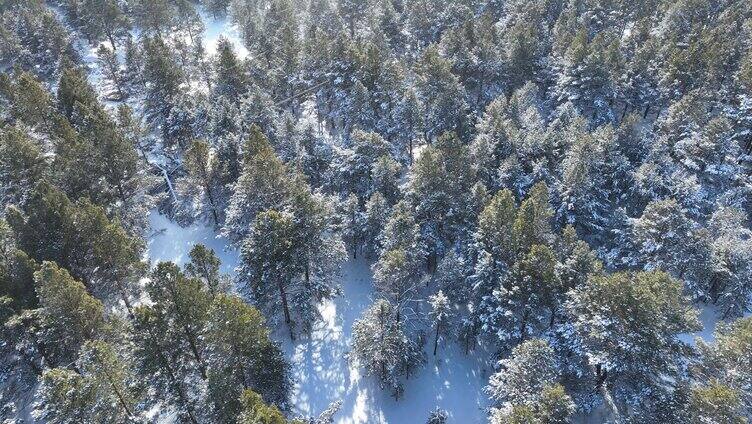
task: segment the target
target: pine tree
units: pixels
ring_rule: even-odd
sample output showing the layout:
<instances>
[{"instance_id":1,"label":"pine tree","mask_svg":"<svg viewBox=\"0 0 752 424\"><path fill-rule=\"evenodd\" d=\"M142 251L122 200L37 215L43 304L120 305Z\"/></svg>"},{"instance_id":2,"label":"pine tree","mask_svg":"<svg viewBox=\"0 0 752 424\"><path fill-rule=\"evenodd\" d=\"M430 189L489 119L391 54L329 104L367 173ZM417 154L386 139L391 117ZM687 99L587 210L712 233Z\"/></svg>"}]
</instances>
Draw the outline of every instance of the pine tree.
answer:
<instances>
[{"instance_id":1,"label":"pine tree","mask_svg":"<svg viewBox=\"0 0 752 424\"><path fill-rule=\"evenodd\" d=\"M705 283L709 270L711 252L707 235L702 231L697 229L697 225L688 217L677 202L671 199L650 202L647 206L641 217L634 222L633 229L633 237L635 245L635 253L646 270L660 269L665 271L684 282L688 291L695 297L699 298L705 295L707 290Z\"/></svg>"},{"instance_id":2,"label":"pine tree","mask_svg":"<svg viewBox=\"0 0 752 424\"><path fill-rule=\"evenodd\" d=\"M339 291L337 279L341 265L347 258L345 244L333 225L334 212L330 199L320 195L311 193L307 184L298 177L295 181L289 202L289 209L292 214L295 227L293 243L295 247L294 260L296 269L302 270L302 275L297 276L299 288L293 299L294 308L298 310L305 332L310 334L314 323L321 317L317 307L322 301L333 298Z\"/></svg>"},{"instance_id":3,"label":"pine tree","mask_svg":"<svg viewBox=\"0 0 752 424\"><path fill-rule=\"evenodd\" d=\"M63 365L73 360L84 342L93 339L102 329L104 325L104 309L102 303L88 294L83 284L75 280L66 270L59 267L54 262L43 262L40 269L34 274L36 288L42 310L42 318L45 328L45 344L50 349L49 358L56 364Z\"/></svg>"},{"instance_id":4,"label":"pine tree","mask_svg":"<svg viewBox=\"0 0 752 424\"><path fill-rule=\"evenodd\" d=\"M372 171L381 157L390 157L389 145L380 135L374 132L364 132L356 129L351 135L352 149L347 152L342 164L339 168L341 169L340 181L344 190L356 194L361 204L372 194L375 189L372 175Z\"/></svg>"},{"instance_id":5,"label":"pine tree","mask_svg":"<svg viewBox=\"0 0 752 424\"><path fill-rule=\"evenodd\" d=\"M85 422L92 418L106 418L104 417L96 417L96 414L91 414L90 408L97 401L95 391L86 385L85 378L74 371L62 368L54 368L44 373L40 394L45 406L43 415L50 422L64 424L78 422Z\"/></svg>"},{"instance_id":6,"label":"pine tree","mask_svg":"<svg viewBox=\"0 0 752 424\"><path fill-rule=\"evenodd\" d=\"M689 409L692 423L704 423L708 422L727 423L737 423L742 424L747 422L745 415L741 409L739 394L734 390L717 382L712 382L709 386L693 388L691 393Z\"/></svg>"},{"instance_id":7,"label":"pine tree","mask_svg":"<svg viewBox=\"0 0 752 424\"><path fill-rule=\"evenodd\" d=\"M222 17L226 15L231 2L228 0L206 0L206 7L209 12L213 14L214 17Z\"/></svg>"},{"instance_id":8,"label":"pine tree","mask_svg":"<svg viewBox=\"0 0 752 424\"><path fill-rule=\"evenodd\" d=\"M400 377L409 373L412 368L419 365L423 362L422 353L417 345L405 335L399 322L396 318L397 311L385 300L378 300L364 312L360 319L356 320L353 326L350 358L365 368L367 373L377 377L382 388L388 387L393 393L397 399L403 391Z\"/></svg>"},{"instance_id":9,"label":"pine tree","mask_svg":"<svg viewBox=\"0 0 752 424\"><path fill-rule=\"evenodd\" d=\"M744 224L745 218L741 210L734 208L721 207L713 214L708 224L708 230L711 241L713 276L707 290L708 295L713 302L722 308L724 318L741 315L746 311L750 310L749 296L752 289L752 268L749 256L751 252L752 234Z\"/></svg>"},{"instance_id":10,"label":"pine tree","mask_svg":"<svg viewBox=\"0 0 752 424\"><path fill-rule=\"evenodd\" d=\"M259 213L271 209L280 209L288 195L291 184L287 168L276 155L269 142L258 126L253 125L246 143L243 154L242 172L234 187L234 191L229 204L225 226L225 232L233 242L237 243L245 238Z\"/></svg>"},{"instance_id":11,"label":"pine tree","mask_svg":"<svg viewBox=\"0 0 752 424\"><path fill-rule=\"evenodd\" d=\"M254 391L247 389L242 392L240 401L242 408L237 422L240 424L287 424L287 421L282 413L275 406L271 406L264 403L262 397Z\"/></svg>"},{"instance_id":12,"label":"pine tree","mask_svg":"<svg viewBox=\"0 0 752 424\"><path fill-rule=\"evenodd\" d=\"M358 251L362 251L365 236L363 230L365 216L359 204L358 197L353 193L348 196L344 201L340 202L339 206L341 219L341 233L344 240L353 253L353 259L357 259Z\"/></svg>"},{"instance_id":13,"label":"pine tree","mask_svg":"<svg viewBox=\"0 0 752 424\"><path fill-rule=\"evenodd\" d=\"M344 20L348 29L351 38L355 38L356 31L359 23L365 16L367 9L364 5L352 0L337 0L337 9L341 18Z\"/></svg>"},{"instance_id":14,"label":"pine tree","mask_svg":"<svg viewBox=\"0 0 752 424\"><path fill-rule=\"evenodd\" d=\"M206 362L202 340L206 325L211 300L209 294L200 280L188 277L182 272L178 266L170 262L160 262L151 273L146 289L153 304L152 308L172 334L176 334L183 349L189 352L203 379L207 379Z\"/></svg>"},{"instance_id":15,"label":"pine tree","mask_svg":"<svg viewBox=\"0 0 752 424\"><path fill-rule=\"evenodd\" d=\"M528 196L520 205L513 227L514 238L518 252L522 253L526 252L534 245L549 245L552 241L551 219L553 215L548 199L549 198L548 189L545 183L538 183L533 187Z\"/></svg>"},{"instance_id":16,"label":"pine tree","mask_svg":"<svg viewBox=\"0 0 752 424\"><path fill-rule=\"evenodd\" d=\"M42 414L50 422L60 423L87 422L125 422L137 419L137 404L140 399L141 393L135 384L135 378L128 362L118 354L112 345L102 341L89 341L83 347L77 366L80 372L76 372L63 368L56 368L46 371L42 378L41 395L44 407Z\"/></svg>"},{"instance_id":17,"label":"pine tree","mask_svg":"<svg viewBox=\"0 0 752 424\"><path fill-rule=\"evenodd\" d=\"M74 204L62 193L45 182L36 187L25 207L25 213L15 208L9 210L7 219L16 236L18 247L38 262L53 261L70 271L73 277L83 282L94 295L109 302L119 299L130 311L131 307L130 299L136 290L137 277L142 269L141 254L143 247L140 240L127 234L117 221L110 221L102 208L92 204L86 198Z\"/></svg>"},{"instance_id":18,"label":"pine tree","mask_svg":"<svg viewBox=\"0 0 752 424\"><path fill-rule=\"evenodd\" d=\"M184 161L188 174L190 180L187 184L187 189L198 187L200 191L198 195L198 204L206 206L199 206L200 216L206 214L211 216L215 228L219 228L222 222L222 190L219 179L219 165L216 159L216 155L211 151L208 143L202 140L194 140L190 145L184 156Z\"/></svg>"},{"instance_id":19,"label":"pine tree","mask_svg":"<svg viewBox=\"0 0 752 424\"><path fill-rule=\"evenodd\" d=\"M591 277L586 284L572 293L566 308L574 332L569 342L588 359L598 387L603 388L608 387L617 399L623 396L638 396L647 385L656 384L655 375L674 375L678 372L675 361L680 360L687 347L677 338L678 334L695 331L700 328L696 310L691 306L684 295L681 283L664 272L656 271L634 273L628 272ZM631 330L638 327L639 331Z\"/></svg>"},{"instance_id":20,"label":"pine tree","mask_svg":"<svg viewBox=\"0 0 752 424\"><path fill-rule=\"evenodd\" d=\"M114 50L111 50L103 44L98 47L97 56L100 69L105 77L115 90L117 95L116 100L124 100L126 97L126 93L124 89L121 67L119 60Z\"/></svg>"},{"instance_id":21,"label":"pine tree","mask_svg":"<svg viewBox=\"0 0 752 424\"><path fill-rule=\"evenodd\" d=\"M383 296L393 302L395 311L395 320L399 323L404 310L408 309L408 304L413 301L418 289L421 264L415 260L414 256L410 254L402 248L392 249L383 252L378 261L374 266L374 284L377 291Z\"/></svg>"},{"instance_id":22,"label":"pine tree","mask_svg":"<svg viewBox=\"0 0 752 424\"><path fill-rule=\"evenodd\" d=\"M451 62L440 56L437 46L431 46L424 51L417 65L418 80L417 85L419 98L424 107L425 116L423 120L425 127L426 139L430 141L447 132L456 132L461 139L465 140L469 137L471 130L468 120L469 107L466 100L466 92L459 80L451 71Z\"/></svg>"},{"instance_id":23,"label":"pine tree","mask_svg":"<svg viewBox=\"0 0 752 424\"><path fill-rule=\"evenodd\" d=\"M0 188L0 204L4 205L24 203L36 185L45 175L48 171L48 164L41 148L34 140L30 139L26 133L19 128L12 127L0 132Z\"/></svg>"},{"instance_id":24,"label":"pine tree","mask_svg":"<svg viewBox=\"0 0 752 424\"><path fill-rule=\"evenodd\" d=\"M376 192L366 201L363 228L363 237L368 250L372 255L380 252L383 244L381 239L380 234L385 227L389 218L390 208L382 193Z\"/></svg>"},{"instance_id":25,"label":"pine tree","mask_svg":"<svg viewBox=\"0 0 752 424\"><path fill-rule=\"evenodd\" d=\"M699 362L692 367L693 373L701 383L719 386L722 394L728 396L730 392L737 396L741 408L748 417L752 409L752 393L749 389L752 378L752 367L747 359L752 351L752 318L748 317L739 319L728 324L719 324L714 334L714 340L712 344L698 339L698 348L701 355ZM707 395L713 395L711 390ZM712 396L708 400L712 402Z\"/></svg>"},{"instance_id":26,"label":"pine tree","mask_svg":"<svg viewBox=\"0 0 752 424\"><path fill-rule=\"evenodd\" d=\"M236 297L222 294L217 296L210 310L206 339L210 348L209 363L209 396L222 422L234 422L239 413L243 417L243 404L240 394L245 390L250 389L260 394L265 402L276 405L285 405L289 388L288 377L288 367L280 350L269 338L269 331L260 312Z\"/></svg>"},{"instance_id":27,"label":"pine tree","mask_svg":"<svg viewBox=\"0 0 752 424\"><path fill-rule=\"evenodd\" d=\"M156 37L152 38L145 38L143 43L144 57L143 79L146 83L146 93L144 109L147 120L154 128L159 130L164 136L168 135L167 124L173 109L177 103L177 98L180 92L180 86L183 81L183 73L175 62L169 49L161 38Z\"/></svg>"},{"instance_id":28,"label":"pine tree","mask_svg":"<svg viewBox=\"0 0 752 424\"><path fill-rule=\"evenodd\" d=\"M45 129L52 123L52 117L54 102L49 92L38 79L31 74L26 72L18 72L8 79L0 93L8 102L8 114L14 119L25 123L30 126Z\"/></svg>"},{"instance_id":29,"label":"pine tree","mask_svg":"<svg viewBox=\"0 0 752 424\"><path fill-rule=\"evenodd\" d=\"M538 402L543 392L543 388L558 381L560 371L555 353L549 343L542 339L531 339L515 347L510 357L499 362L499 371L491 376L487 390L492 400L498 405L508 402L517 405L526 405L531 406Z\"/></svg>"},{"instance_id":30,"label":"pine tree","mask_svg":"<svg viewBox=\"0 0 752 424\"><path fill-rule=\"evenodd\" d=\"M212 298L216 297L218 294L227 292L229 289L229 282L226 276L220 273L219 268L221 264L220 260L216 255L213 249L207 247L202 244L196 244L189 253L190 261L185 267L186 272L190 277L200 279L209 292Z\"/></svg>"},{"instance_id":31,"label":"pine tree","mask_svg":"<svg viewBox=\"0 0 752 424\"><path fill-rule=\"evenodd\" d=\"M281 305L285 323L288 327L291 339L294 339L294 324L290 306L291 286L295 277L301 273L300 264L295 262L295 226L292 214L270 210L258 214L251 233L244 243L241 253L246 268L242 280L258 302L271 310L275 309L276 305Z\"/></svg>"},{"instance_id":32,"label":"pine tree","mask_svg":"<svg viewBox=\"0 0 752 424\"><path fill-rule=\"evenodd\" d=\"M451 329L448 321L451 315L451 305L449 300L442 290L440 290L434 295L428 297L428 302L431 307L430 315L433 319L435 330L434 346L433 355L436 356L440 336L450 333Z\"/></svg>"},{"instance_id":33,"label":"pine tree","mask_svg":"<svg viewBox=\"0 0 752 424\"><path fill-rule=\"evenodd\" d=\"M186 355L179 335L175 334L175 329L169 325L165 316L156 309L148 306L138 306L134 311L133 328L134 354L137 364L137 373L161 394L161 400L175 408L181 419L194 424L198 424L200 417L198 407L200 399L189 389L195 378L192 374L195 368Z\"/></svg>"},{"instance_id":34,"label":"pine tree","mask_svg":"<svg viewBox=\"0 0 752 424\"><path fill-rule=\"evenodd\" d=\"M83 0L80 9L82 13L79 19L83 25L83 29L90 42L98 41L102 38L106 38L109 42L113 50L117 51L117 42L129 35L130 25L128 18L121 7L121 3L116 0Z\"/></svg>"},{"instance_id":35,"label":"pine tree","mask_svg":"<svg viewBox=\"0 0 752 424\"><path fill-rule=\"evenodd\" d=\"M401 168L398 162L397 162L389 156L382 156L372 165L371 172L371 178L374 192L380 192L390 204L396 203L400 194L399 183Z\"/></svg>"},{"instance_id":36,"label":"pine tree","mask_svg":"<svg viewBox=\"0 0 752 424\"><path fill-rule=\"evenodd\" d=\"M167 0L131 0L128 4L137 26L151 36L160 36L172 27L173 21L173 17L177 16L174 9L174 4Z\"/></svg>"},{"instance_id":37,"label":"pine tree","mask_svg":"<svg viewBox=\"0 0 752 424\"><path fill-rule=\"evenodd\" d=\"M2 299L2 315L0 315L0 323L4 323L13 313L18 313L24 309L35 309L38 305L38 299L34 287L34 279L33 274L37 268L37 264L22 250L18 249L11 229L5 221L0 220L0 299Z\"/></svg>"},{"instance_id":38,"label":"pine tree","mask_svg":"<svg viewBox=\"0 0 752 424\"><path fill-rule=\"evenodd\" d=\"M234 51L232 44L226 38L220 38L217 44L217 57L215 67L216 83L214 87L214 91L217 96L223 96L235 103L239 102L240 98L245 94L248 88L248 83L242 63Z\"/></svg>"}]
</instances>

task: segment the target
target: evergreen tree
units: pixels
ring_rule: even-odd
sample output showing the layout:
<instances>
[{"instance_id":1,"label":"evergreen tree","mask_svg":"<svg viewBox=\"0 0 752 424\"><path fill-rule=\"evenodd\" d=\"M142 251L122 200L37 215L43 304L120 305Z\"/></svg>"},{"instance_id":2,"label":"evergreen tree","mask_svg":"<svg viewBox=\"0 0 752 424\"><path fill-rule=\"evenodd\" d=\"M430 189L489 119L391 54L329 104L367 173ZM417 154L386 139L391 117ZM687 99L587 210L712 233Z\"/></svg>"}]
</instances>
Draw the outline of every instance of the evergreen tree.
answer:
<instances>
[{"instance_id":1,"label":"evergreen tree","mask_svg":"<svg viewBox=\"0 0 752 424\"><path fill-rule=\"evenodd\" d=\"M429 296L428 301L431 308L430 315L433 320L433 324L435 328L434 347L433 354L436 355L440 336L450 333L451 329L448 321L451 315L451 305L449 299L440 289L435 295Z\"/></svg>"},{"instance_id":2,"label":"evergreen tree","mask_svg":"<svg viewBox=\"0 0 752 424\"><path fill-rule=\"evenodd\" d=\"M102 329L104 325L104 309L102 303L88 294L83 284L75 280L66 270L59 267L54 262L43 262L40 269L34 274L36 288L42 310L45 344L50 350L47 356L55 364L63 365L73 361L84 342L93 339Z\"/></svg>"},{"instance_id":3,"label":"evergreen tree","mask_svg":"<svg viewBox=\"0 0 752 424\"><path fill-rule=\"evenodd\" d=\"M258 126L253 125L244 149L244 156L241 175L235 185L228 209L225 227L225 232L233 242L239 242L245 238L259 213L271 209L280 209L288 195L291 184L287 168L276 155L269 142Z\"/></svg>"},{"instance_id":4,"label":"evergreen tree","mask_svg":"<svg viewBox=\"0 0 752 424\"><path fill-rule=\"evenodd\" d=\"M130 311L131 307L130 299L136 290L137 277L142 269L141 257L142 245L140 240L127 234L117 221L110 221L102 209L85 199L74 204L62 193L45 182L35 188L34 192L24 208L26 213L14 208L9 209L7 220L14 232L19 248L36 261L53 261L70 271L72 276L81 281L99 298L109 301L119 298Z\"/></svg>"},{"instance_id":5,"label":"evergreen tree","mask_svg":"<svg viewBox=\"0 0 752 424\"><path fill-rule=\"evenodd\" d=\"M554 350L544 339L531 339L515 347L510 357L499 362L499 371L491 376L487 390L492 400L498 405L508 402L513 404L526 405L534 405L542 395L544 387L556 382L559 377L559 369Z\"/></svg>"},{"instance_id":6,"label":"evergreen tree","mask_svg":"<svg viewBox=\"0 0 752 424\"><path fill-rule=\"evenodd\" d=\"M295 227L292 214L270 210L258 214L251 233L244 243L241 253L243 258L243 263L247 266L243 280L249 290L257 301L266 308L273 310L281 304L285 323L288 327L291 339L294 339L295 324L292 317L290 305L291 289L295 277L301 273L300 264L295 262Z\"/></svg>"},{"instance_id":7,"label":"evergreen tree","mask_svg":"<svg viewBox=\"0 0 752 424\"><path fill-rule=\"evenodd\" d=\"M260 312L236 297L222 294L217 296L209 312L209 318L206 339L211 352L208 356L209 368L209 397L221 422L234 422L238 415L243 416L244 405L240 394L245 390L250 389L261 395L265 402L276 405L285 405L289 388L288 377L288 367L280 350L269 338L269 331Z\"/></svg>"},{"instance_id":8,"label":"evergreen tree","mask_svg":"<svg viewBox=\"0 0 752 424\"><path fill-rule=\"evenodd\" d=\"M468 116L469 108L466 99L466 92L459 80L451 71L451 62L440 56L437 46L430 46L424 52L417 65L418 80L417 85L419 98L424 107L424 118L426 138L430 142L446 132L456 132L461 139L465 140L469 137L471 130Z\"/></svg>"},{"instance_id":9,"label":"evergreen tree","mask_svg":"<svg viewBox=\"0 0 752 424\"><path fill-rule=\"evenodd\" d=\"M229 289L229 282L226 276L220 273L219 268L221 264L220 260L216 255L213 249L207 247L202 244L196 244L189 253L190 261L185 267L186 272L190 277L200 279L208 290L212 298L216 297L218 294L227 292Z\"/></svg>"},{"instance_id":10,"label":"evergreen tree","mask_svg":"<svg viewBox=\"0 0 752 424\"><path fill-rule=\"evenodd\" d=\"M380 252L383 244L381 239L380 234L385 227L389 218L390 208L382 193L376 192L367 201L365 207L365 213L363 227L364 228L363 235L366 246L372 255L373 254Z\"/></svg>"},{"instance_id":11,"label":"evergreen tree","mask_svg":"<svg viewBox=\"0 0 752 424\"><path fill-rule=\"evenodd\" d=\"M205 330L209 307L211 303L210 297L200 280L188 277L182 272L178 266L170 262L160 262L151 273L146 289L153 304L152 309L160 318L161 323L172 334L177 338L182 350L189 352L203 379L207 379L206 362L202 340Z\"/></svg>"},{"instance_id":12,"label":"evergreen tree","mask_svg":"<svg viewBox=\"0 0 752 424\"><path fill-rule=\"evenodd\" d=\"M740 400L737 392L717 382L712 382L709 386L694 388L691 393L689 409L692 423L704 423L708 422L727 423L746 423L747 419L741 409Z\"/></svg>"},{"instance_id":13,"label":"evergreen tree","mask_svg":"<svg viewBox=\"0 0 752 424\"><path fill-rule=\"evenodd\" d=\"M739 403L739 407L744 411L741 415L749 416L752 409L752 393L749 389L752 372L750 372L749 354L752 350L752 318L747 317L739 319L728 324L719 324L714 334L714 341L710 343L700 340L698 342L698 348L701 354L700 361L693 368L693 372L700 382L709 385L706 400L698 399L703 402L713 402L713 397L723 395L725 399L720 405L735 410L734 404ZM738 400L729 403L736 396ZM711 390L713 386L717 386L717 390Z\"/></svg>"},{"instance_id":14,"label":"evergreen tree","mask_svg":"<svg viewBox=\"0 0 752 424\"><path fill-rule=\"evenodd\" d=\"M0 188L0 204L4 205L24 203L38 182L40 182L48 171L47 161L41 148L36 142L29 138L27 134L19 128L12 127L0 133Z\"/></svg>"},{"instance_id":15,"label":"evergreen tree","mask_svg":"<svg viewBox=\"0 0 752 424\"><path fill-rule=\"evenodd\" d=\"M353 325L353 333L350 357L366 369L367 374L372 374L377 377L382 388L388 387L397 399L403 390L400 380L401 375L408 375L412 368L420 365L424 361L420 347L407 337L396 317L397 311L386 300L379 300L369 307Z\"/></svg>"},{"instance_id":16,"label":"evergreen tree","mask_svg":"<svg viewBox=\"0 0 752 424\"><path fill-rule=\"evenodd\" d=\"M249 389L242 392L240 402L242 406L242 410L237 421L240 424L286 424L287 422L283 415L276 407L265 404L259 394Z\"/></svg>"},{"instance_id":17,"label":"evergreen tree","mask_svg":"<svg viewBox=\"0 0 752 424\"><path fill-rule=\"evenodd\" d=\"M121 66L118 58L114 50L111 50L103 44L98 47L97 55L99 66L104 76L115 91L117 100L124 100L126 97L123 80ZM107 97L115 97L111 95Z\"/></svg>"},{"instance_id":18,"label":"evergreen tree","mask_svg":"<svg viewBox=\"0 0 752 424\"><path fill-rule=\"evenodd\" d=\"M234 102L238 102L248 89L248 83L242 63L234 51L232 44L226 38L220 38L217 44L217 55L215 67L216 83L214 87L214 91L217 96L223 96Z\"/></svg>"},{"instance_id":19,"label":"evergreen tree","mask_svg":"<svg viewBox=\"0 0 752 424\"><path fill-rule=\"evenodd\" d=\"M709 270L711 253L706 234L697 227L681 208L677 202L672 199L650 202L645 209L641 217L634 222L633 232L636 254L646 270L660 269L665 271L685 282L687 290L695 297L703 297L708 289L704 286Z\"/></svg>"},{"instance_id":20,"label":"evergreen tree","mask_svg":"<svg viewBox=\"0 0 752 424\"><path fill-rule=\"evenodd\" d=\"M37 307L38 299L34 287L34 274L38 265L24 252L17 248L11 229L5 221L0 220L0 296L3 312L0 316L0 322L5 322L7 317L24 309L32 309Z\"/></svg>"},{"instance_id":21,"label":"evergreen tree","mask_svg":"<svg viewBox=\"0 0 752 424\"><path fill-rule=\"evenodd\" d=\"M144 59L143 78L146 83L145 102L144 106L146 119L153 127L161 132L164 137L170 133L167 124L177 100L183 80L183 74L175 62L168 47L161 38L155 37L153 38L145 38L143 43Z\"/></svg>"},{"instance_id":22,"label":"evergreen tree","mask_svg":"<svg viewBox=\"0 0 752 424\"><path fill-rule=\"evenodd\" d=\"M374 284L377 291L383 296L393 302L395 311L395 318L398 324L402 316L403 311L407 309L409 303L415 301L415 296L418 290L421 264L416 261L414 256L401 248L385 250L380 257L378 262L374 266Z\"/></svg>"},{"instance_id":23,"label":"evergreen tree","mask_svg":"<svg viewBox=\"0 0 752 424\"><path fill-rule=\"evenodd\" d=\"M165 316L156 309L148 306L138 306L134 311L133 330L134 348L134 355L137 365L137 373L161 394L161 401L175 408L181 419L194 424L198 424L201 417L198 408L200 399L189 389L195 378L193 374L195 367L190 361L181 342L182 338L175 334L175 330L167 321Z\"/></svg>"},{"instance_id":24,"label":"evergreen tree","mask_svg":"<svg viewBox=\"0 0 752 424\"><path fill-rule=\"evenodd\" d=\"M752 268L749 256L751 251L752 235L744 224L745 218L739 209L721 207L713 214L708 225L708 230L711 243L713 275L707 293L712 300L723 309L723 318L741 315L750 309L749 295L752 288Z\"/></svg>"},{"instance_id":25,"label":"evergreen tree","mask_svg":"<svg viewBox=\"0 0 752 424\"><path fill-rule=\"evenodd\" d=\"M683 294L681 283L662 271L623 273L591 277L586 284L573 292L566 306L574 333L569 341L575 351L585 355L595 377L597 386L603 388L609 387L614 398L620 399L645 393L645 388L657 384L656 375L676 375L679 371L677 366L687 347L677 338L678 334L695 331L700 327L696 312ZM631 330L639 327L639 331Z\"/></svg>"},{"instance_id":26,"label":"evergreen tree","mask_svg":"<svg viewBox=\"0 0 752 424\"><path fill-rule=\"evenodd\" d=\"M91 42L98 41L103 37L109 42L113 50L117 50L117 42L127 36L130 29L130 24L128 19L122 8L122 4L116 0L82 0L80 7L81 14L79 17L80 21L83 26L83 30Z\"/></svg>"},{"instance_id":27,"label":"evergreen tree","mask_svg":"<svg viewBox=\"0 0 752 424\"><path fill-rule=\"evenodd\" d=\"M189 180L186 185L186 190L199 189L197 202L199 211L199 216L206 215L210 215L215 228L219 227L223 219L222 215L223 207L223 192L220 180L220 168L215 155L210 149L208 143L202 140L194 140L190 145L184 156L185 166L188 172Z\"/></svg>"},{"instance_id":28,"label":"evergreen tree","mask_svg":"<svg viewBox=\"0 0 752 424\"><path fill-rule=\"evenodd\" d=\"M127 359L122 358L109 343L101 341L89 341L84 345L78 363L79 373L63 368L56 368L46 371L42 378L41 395L44 407L42 414L50 422L60 423L87 422L125 422L138 419L137 409L141 394L135 384L135 379Z\"/></svg>"}]
</instances>

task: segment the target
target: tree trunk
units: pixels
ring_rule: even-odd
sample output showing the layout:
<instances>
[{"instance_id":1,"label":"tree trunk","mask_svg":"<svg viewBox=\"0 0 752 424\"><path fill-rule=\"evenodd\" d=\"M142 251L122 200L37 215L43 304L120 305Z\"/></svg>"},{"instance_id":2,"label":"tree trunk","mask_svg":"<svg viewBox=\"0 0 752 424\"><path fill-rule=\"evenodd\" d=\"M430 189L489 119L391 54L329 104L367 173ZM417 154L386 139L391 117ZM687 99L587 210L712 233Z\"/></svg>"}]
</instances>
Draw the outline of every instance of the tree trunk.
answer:
<instances>
[{"instance_id":1,"label":"tree trunk","mask_svg":"<svg viewBox=\"0 0 752 424\"><path fill-rule=\"evenodd\" d=\"M440 330L440 324L438 321L436 325L435 337L433 353L434 356L436 356L437 352L438 342Z\"/></svg>"},{"instance_id":2,"label":"tree trunk","mask_svg":"<svg viewBox=\"0 0 752 424\"><path fill-rule=\"evenodd\" d=\"M290 333L291 340L294 340L294 335L291 323L291 318L287 299L287 295L281 282L278 282L278 286L280 294L281 299L283 304L283 309L285 321L289 329Z\"/></svg>"},{"instance_id":3,"label":"tree trunk","mask_svg":"<svg viewBox=\"0 0 752 424\"><path fill-rule=\"evenodd\" d=\"M212 194L212 191L210 187L207 182L207 184L205 184L205 189L211 206L215 227L219 228L219 222L217 210L214 198Z\"/></svg>"},{"instance_id":4,"label":"tree trunk","mask_svg":"<svg viewBox=\"0 0 752 424\"><path fill-rule=\"evenodd\" d=\"M184 325L183 328L184 332L189 343L190 348L194 357L197 362L202 379L207 380L206 367L201 356L196 344L196 337L188 327Z\"/></svg>"},{"instance_id":5,"label":"tree trunk","mask_svg":"<svg viewBox=\"0 0 752 424\"><path fill-rule=\"evenodd\" d=\"M166 371L171 384L178 394L178 396L185 407L189 417L192 424L199 424L196 418L192 407L187 397L175 375L174 372L170 366L168 361L163 352L160 349L158 355L163 368ZM153 334L149 335L153 337L157 337Z\"/></svg>"},{"instance_id":6,"label":"tree trunk","mask_svg":"<svg viewBox=\"0 0 752 424\"><path fill-rule=\"evenodd\" d=\"M413 163L413 139L414 138L410 137L409 142L409 162L411 166Z\"/></svg>"},{"instance_id":7,"label":"tree trunk","mask_svg":"<svg viewBox=\"0 0 752 424\"><path fill-rule=\"evenodd\" d=\"M529 311L527 308L523 314L523 315L520 326L520 343L524 342L526 338L526 332L527 320L529 316Z\"/></svg>"},{"instance_id":8,"label":"tree trunk","mask_svg":"<svg viewBox=\"0 0 752 424\"><path fill-rule=\"evenodd\" d=\"M106 368L103 367L103 371L107 379L110 386L115 393L118 400L121 405L125 410L128 416L128 417L132 419L133 415L132 411L125 400L123 395L117 387L112 377ZM98 362L102 363L101 359L100 359L98 354L96 354Z\"/></svg>"}]
</instances>

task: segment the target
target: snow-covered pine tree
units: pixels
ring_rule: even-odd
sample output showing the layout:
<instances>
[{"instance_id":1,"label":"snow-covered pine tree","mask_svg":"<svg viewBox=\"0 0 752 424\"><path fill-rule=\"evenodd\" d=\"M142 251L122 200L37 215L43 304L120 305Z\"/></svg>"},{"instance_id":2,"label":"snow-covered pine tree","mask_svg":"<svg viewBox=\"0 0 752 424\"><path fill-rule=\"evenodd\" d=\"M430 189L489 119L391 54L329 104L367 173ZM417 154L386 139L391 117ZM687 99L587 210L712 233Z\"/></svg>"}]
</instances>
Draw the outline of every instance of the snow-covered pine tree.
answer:
<instances>
[{"instance_id":1,"label":"snow-covered pine tree","mask_svg":"<svg viewBox=\"0 0 752 424\"><path fill-rule=\"evenodd\" d=\"M399 398L404 390L400 378L407 375L424 361L422 347L418 345L406 335L401 324L396 318L397 313L394 307L386 300L376 300L353 325L350 358L366 369L366 373L377 377L382 388L390 388L395 398Z\"/></svg>"}]
</instances>

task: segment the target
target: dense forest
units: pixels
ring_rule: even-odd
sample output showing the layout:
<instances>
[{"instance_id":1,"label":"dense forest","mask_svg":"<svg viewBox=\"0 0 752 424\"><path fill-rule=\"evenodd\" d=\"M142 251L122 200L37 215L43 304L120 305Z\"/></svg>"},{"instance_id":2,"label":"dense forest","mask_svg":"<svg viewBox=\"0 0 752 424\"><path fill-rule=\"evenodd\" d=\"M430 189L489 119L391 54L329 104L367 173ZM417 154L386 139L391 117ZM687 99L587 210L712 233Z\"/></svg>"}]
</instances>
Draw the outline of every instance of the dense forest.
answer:
<instances>
[{"instance_id":1,"label":"dense forest","mask_svg":"<svg viewBox=\"0 0 752 424\"><path fill-rule=\"evenodd\" d=\"M0 0L0 419L5 423L184 423L301 424L401 422L376 416L355 419L345 395L326 399L327 407L302 409L296 357L286 348L328 342L315 335L328 318L326 305L348 300L342 268L361 260L369 266L367 303L346 330L346 360L378 389L385 409L409 403L430 384L412 383L440 363L450 368L472 360L486 365L488 373L468 376L483 388L467 396L467 408L446 408L438 397L410 423L475 423L474 409L490 424L626 423L743 424L752 417L752 2L739 0ZM228 244L223 250L191 242L180 261L154 260L154 215L185 228L204 225ZM237 252L232 272L221 271L225 253ZM206 38L215 22L227 22L217 39Z\"/></svg>"}]
</instances>

